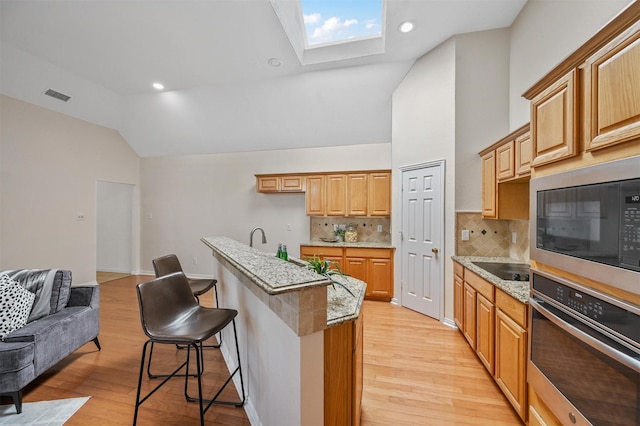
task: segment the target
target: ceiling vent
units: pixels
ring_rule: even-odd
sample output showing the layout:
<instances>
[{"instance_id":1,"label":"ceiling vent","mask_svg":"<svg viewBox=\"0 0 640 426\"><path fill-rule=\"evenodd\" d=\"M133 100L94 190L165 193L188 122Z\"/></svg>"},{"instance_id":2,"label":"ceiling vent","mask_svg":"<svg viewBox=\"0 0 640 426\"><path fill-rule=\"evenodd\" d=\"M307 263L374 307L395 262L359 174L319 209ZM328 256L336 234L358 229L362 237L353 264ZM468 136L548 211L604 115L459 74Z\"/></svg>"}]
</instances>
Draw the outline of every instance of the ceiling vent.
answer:
<instances>
[{"instance_id":1,"label":"ceiling vent","mask_svg":"<svg viewBox=\"0 0 640 426\"><path fill-rule=\"evenodd\" d=\"M69 101L71 97L64 94L56 91L52 89L48 89L43 93L46 95L62 101L65 102Z\"/></svg>"}]
</instances>

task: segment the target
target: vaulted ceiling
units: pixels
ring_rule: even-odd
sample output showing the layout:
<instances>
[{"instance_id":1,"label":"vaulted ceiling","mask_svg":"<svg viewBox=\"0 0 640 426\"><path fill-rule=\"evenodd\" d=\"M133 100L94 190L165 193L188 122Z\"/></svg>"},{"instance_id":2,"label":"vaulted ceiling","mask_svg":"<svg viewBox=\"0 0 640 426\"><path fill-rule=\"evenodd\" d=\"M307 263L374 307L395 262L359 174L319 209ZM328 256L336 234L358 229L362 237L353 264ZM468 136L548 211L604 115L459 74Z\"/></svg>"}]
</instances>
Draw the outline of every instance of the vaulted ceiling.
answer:
<instances>
[{"instance_id":1,"label":"vaulted ceiling","mask_svg":"<svg viewBox=\"0 0 640 426\"><path fill-rule=\"evenodd\" d=\"M527 0L386 0L384 53L341 59L351 46L340 45L332 58L330 49L324 61L302 61L290 31L286 31L286 12L295 0L208 0L200 1L76 0L54 1L28 0L0 0L0 89L1 93L118 130L141 157L391 142L391 96L416 59L455 34L510 26ZM42 95L49 87L72 97L67 103ZM415 30L405 35L396 30L405 19L415 22ZM163 83L166 89L159 93L150 86L155 80ZM268 60L278 58L283 64L274 68Z\"/></svg>"}]
</instances>

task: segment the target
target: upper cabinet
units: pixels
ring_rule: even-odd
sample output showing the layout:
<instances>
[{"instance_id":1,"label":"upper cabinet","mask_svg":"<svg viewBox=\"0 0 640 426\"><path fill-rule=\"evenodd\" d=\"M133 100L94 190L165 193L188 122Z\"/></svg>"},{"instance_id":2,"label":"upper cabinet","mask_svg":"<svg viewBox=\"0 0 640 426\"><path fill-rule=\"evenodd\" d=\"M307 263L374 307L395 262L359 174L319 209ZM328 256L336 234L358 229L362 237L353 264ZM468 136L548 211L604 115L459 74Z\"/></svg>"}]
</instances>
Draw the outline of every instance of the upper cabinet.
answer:
<instances>
[{"instance_id":1,"label":"upper cabinet","mask_svg":"<svg viewBox=\"0 0 640 426\"><path fill-rule=\"evenodd\" d=\"M640 2L636 1L631 4L590 39L539 80L535 85L522 95L531 102L531 140L533 156L531 160L532 172L536 177L628 157L640 154Z\"/></svg>"},{"instance_id":2,"label":"upper cabinet","mask_svg":"<svg viewBox=\"0 0 640 426\"><path fill-rule=\"evenodd\" d=\"M529 126L528 124L516 130L484 150L480 152L481 157L482 199L482 217L488 219L527 219L529 204L528 184L532 154L532 147Z\"/></svg>"},{"instance_id":3,"label":"upper cabinet","mask_svg":"<svg viewBox=\"0 0 640 426\"><path fill-rule=\"evenodd\" d=\"M640 22L634 25L594 55L588 59L584 68L585 74L585 100L584 104L585 116L585 150L589 151L611 146L640 138Z\"/></svg>"},{"instance_id":4,"label":"upper cabinet","mask_svg":"<svg viewBox=\"0 0 640 426\"><path fill-rule=\"evenodd\" d=\"M256 175L257 181L257 192L268 193L276 193L280 192L287 193L300 193L305 191L305 177L301 175Z\"/></svg>"},{"instance_id":5,"label":"upper cabinet","mask_svg":"<svg viewBox=\"0 0 640 426\"><path fill-rule=\"evenodd\" d=\"M317 176L306 176L306 214L312 216L323 216L325 213L325 195L326 191L325 184L325 176L321 175Z\"/></svg>"},{"instance_id":6,"label":"upper cabinet","mask_svg":"<svg viewBox=\"0 0 640 426\"><path fill-rule=\"evenodd\" d=\"M576 119L577 110L575 76L575 70L572 70L543 92L531 100L531 124L533 144L533 156L532 165L537 166L575 156L577 152Z\"/></svg>"},{"instance_id":7,"label":"upper cabinet","mask_svg":"<svg viewBox=\"0 0 640 426\"><path fill-rule=\"evenodd\" d=\"M390 216L391 210L391 172L387 170L371 171L319 173L284 174L274 175L256 175L256 191L263 193L285 193L304 192L306 196L306 213L310 216L341 216L345 217L366 216Z\"/></svg>"},{"instance_id":8,"label":"upper cabinet","mask_svg":"<svg viewBox=\"0 0 640 426\"><path fill-rule=\"evenodd\" d=\"M391 212L391 172L375 172L369 174L368 179L367 207L369 216L390 216Z\"/></svg>"}]
</instances>

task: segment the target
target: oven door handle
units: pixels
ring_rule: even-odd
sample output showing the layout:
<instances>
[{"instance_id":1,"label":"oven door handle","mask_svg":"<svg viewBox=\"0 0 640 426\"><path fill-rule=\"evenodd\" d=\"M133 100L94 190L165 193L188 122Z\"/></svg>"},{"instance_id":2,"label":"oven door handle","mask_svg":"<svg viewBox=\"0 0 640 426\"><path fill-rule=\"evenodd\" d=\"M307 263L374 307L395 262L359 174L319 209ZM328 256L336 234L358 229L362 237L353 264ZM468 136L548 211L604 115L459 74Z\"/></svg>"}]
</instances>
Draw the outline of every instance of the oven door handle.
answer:
<instances>
[{"instance_id":1,"label":"oven door handle","mask_svg":"<svg viewBox=\"0 0 640 426\"><path fill-rule=\"evenodd\" d=\"M629 356L600 341L567 323L558 317L531 297L530 302L532 307L559 328L586 344L592 348L613 359L633 370L640 373L640 361Z\"/></svg>"}]
</instances>

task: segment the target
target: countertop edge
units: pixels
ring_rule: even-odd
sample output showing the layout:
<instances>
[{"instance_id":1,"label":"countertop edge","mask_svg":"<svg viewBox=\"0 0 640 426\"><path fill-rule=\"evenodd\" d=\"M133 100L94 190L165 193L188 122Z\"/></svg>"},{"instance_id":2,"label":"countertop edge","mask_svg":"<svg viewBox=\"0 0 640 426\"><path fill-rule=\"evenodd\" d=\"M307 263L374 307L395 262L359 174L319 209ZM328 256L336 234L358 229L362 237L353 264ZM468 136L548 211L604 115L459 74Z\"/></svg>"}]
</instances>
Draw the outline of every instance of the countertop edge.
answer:
<instances>
[{"instance_id":1,"label":"countertop edge","mask_svg":"<svg viewBox=\"0 0 640 426\"><path fill-rule=\"evenodd\" d=\"M471 262L485 262L508 263L516 263L530 265L520 260L504 257L463 256L454 255L450 258L456 262L475 273L518 301L524 304L529 304L529 282L517 281L503 280L474 264Z\"/></svg>"}]
</instances>

